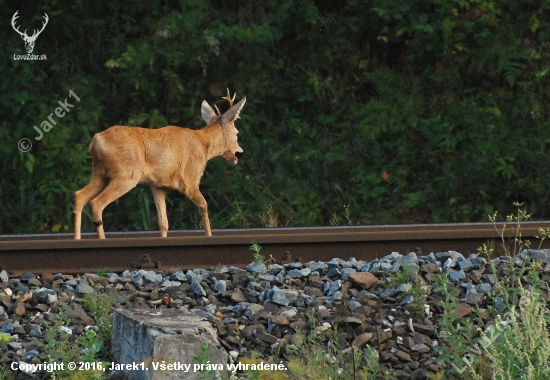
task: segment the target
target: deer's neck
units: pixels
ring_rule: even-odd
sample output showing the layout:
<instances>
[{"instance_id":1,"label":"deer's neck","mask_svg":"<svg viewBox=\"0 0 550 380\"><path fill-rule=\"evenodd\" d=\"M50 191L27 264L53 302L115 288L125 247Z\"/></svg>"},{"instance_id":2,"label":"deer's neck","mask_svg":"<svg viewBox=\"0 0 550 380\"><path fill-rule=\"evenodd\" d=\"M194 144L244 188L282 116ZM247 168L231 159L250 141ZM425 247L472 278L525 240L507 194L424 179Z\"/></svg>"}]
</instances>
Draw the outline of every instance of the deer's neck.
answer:
<instances>
[{"instance_id":1,"label":"deer's neck","mask_svg":"<svg viewBox=\"0 0 550 380\"><path fill-rule=\"evenodd\" d=\"M207 158L210 159L215 157L220 156L224 153L225 145L226 145L225 138L222 127L218 122L215 122L201 129L200 131L203 138L202 140L206 150Z\"/></svg>"}]
</instances>

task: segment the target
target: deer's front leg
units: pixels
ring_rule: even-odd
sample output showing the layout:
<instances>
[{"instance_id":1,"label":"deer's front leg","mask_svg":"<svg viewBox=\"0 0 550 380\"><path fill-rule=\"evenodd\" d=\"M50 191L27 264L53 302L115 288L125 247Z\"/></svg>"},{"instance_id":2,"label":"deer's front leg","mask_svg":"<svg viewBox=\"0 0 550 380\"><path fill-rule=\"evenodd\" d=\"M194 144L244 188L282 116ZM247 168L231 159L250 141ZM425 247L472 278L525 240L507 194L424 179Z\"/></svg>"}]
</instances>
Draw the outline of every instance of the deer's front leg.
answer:
<instances>
[{"instance_id":1,"label":"deer's front leg","mask_svg":"<svg viewBox=\"0 0 550 380\"><path fill-rule=\"evenodd\" d=\"M188 188L185 192L188 198L194 202L198 206L202 213L202 217L206 236L212 236L209 218L208 213L208 208L207 203L203 196L200 192L198 187L194 187L192 188Z\"/></svg>"},{"instance_id":2,"label":"deer's front leg","mask_svg":"<svg viewBox=\"0 0 550 380\"><path fill-rule=\"evenodd\" d=\"M158 223L160 231L161 237L167 237L168 225L169 227L166 211L166 205L165 201L166 191L155 187L151 187L155 204L157 211Z\"/></svg>"}]
</instances>

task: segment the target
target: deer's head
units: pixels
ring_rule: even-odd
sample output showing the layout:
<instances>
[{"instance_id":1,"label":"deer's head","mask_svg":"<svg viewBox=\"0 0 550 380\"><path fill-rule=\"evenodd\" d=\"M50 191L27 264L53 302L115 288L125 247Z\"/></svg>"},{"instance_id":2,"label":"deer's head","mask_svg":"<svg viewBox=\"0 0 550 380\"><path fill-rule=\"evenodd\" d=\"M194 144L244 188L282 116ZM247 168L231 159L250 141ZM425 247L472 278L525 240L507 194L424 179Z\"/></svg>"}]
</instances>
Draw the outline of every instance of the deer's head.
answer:
<instances>
[{"instance_id":1,"label":"deer's head","mask_svg":"<svg viewBox=\"0 0 550 380\"><path fill-rule=\"evenodd\" d=\"M201 109L201 113L204 121L209 125L217 120L221 125L224 141L224 145L222 157L235 165L238 163L238 159L242 156L243 150L239 145L237 139L239 132L235 126L234 121L239 118L240 112L246 101L246 97L241 100L237 104L233 105L236 96L236 92L232 99L228 90L227 96L222 98L229 101L230 109L223 114L220 113L218 108L216 107L217 112L214 111L206 101L203 101Z\"/></svg>"},{"instance_id":2,"label":"deer's head","mask_svg":"<svg viewBox=\"0 0 550 380\"><path fill-rule=\"evenodd\" d=\"M25 43L25 46L27 53L32 53L37 38L44 29L47 24L49 19L46 13L43 17L45 20L40 31L34 29L33 35L29 37L26 33L26 29L24 32L20 32L16 24L16 20L19 16L18 15L18 11L16 11L12 18L11 23L12 26L15 31L20 34L23 39Z\"/></svg>"}]
</instances>

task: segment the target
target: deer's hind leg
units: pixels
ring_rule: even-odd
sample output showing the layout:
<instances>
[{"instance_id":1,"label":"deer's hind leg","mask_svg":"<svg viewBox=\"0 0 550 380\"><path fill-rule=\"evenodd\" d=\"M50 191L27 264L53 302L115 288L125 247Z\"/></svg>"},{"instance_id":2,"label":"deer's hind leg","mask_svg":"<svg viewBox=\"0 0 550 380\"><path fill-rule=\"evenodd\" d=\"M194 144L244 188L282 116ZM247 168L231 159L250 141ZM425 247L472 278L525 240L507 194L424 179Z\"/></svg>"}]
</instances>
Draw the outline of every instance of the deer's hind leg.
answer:
<instances>
[{"instance_id":1,"label":"deer's hind leg","mask_svg":"<svg viewBox=\"0 0 550 380\"><path fill-rule=\"evenodd\" d=\"M73 212L74 222L74 239L81 239L81 223L82 211L84 207L88 202L99 194L107 185L103 178L97 175L92 175L92 178L89 184L74 194L74 203L75 203Z\"/></svg>"},{"instance_id":2,"label":"deer's hind leg","mask_svg":"<svg viewBox=\"0 0 550 380\"><path fill-rule=\"evenodd\" d=\"M105 238L102 219L102 212L108 205L125 194L137 185L139 182L139 178L130 178L126 179L122 178L112 178L106 187L94 198L89 202L92 210L93 223L95 224L98 236L101 240Z\"/></svg>"}]
</instances>

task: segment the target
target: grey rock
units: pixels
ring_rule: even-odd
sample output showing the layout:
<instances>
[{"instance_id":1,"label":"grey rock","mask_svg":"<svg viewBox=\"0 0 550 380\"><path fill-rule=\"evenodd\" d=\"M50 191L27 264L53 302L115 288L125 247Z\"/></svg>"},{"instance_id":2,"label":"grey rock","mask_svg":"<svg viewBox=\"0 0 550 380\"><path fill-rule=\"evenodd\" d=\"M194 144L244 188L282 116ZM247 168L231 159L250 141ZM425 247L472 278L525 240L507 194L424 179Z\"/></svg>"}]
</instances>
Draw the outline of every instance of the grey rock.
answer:
<instances>
[{"instance_id":1,"label":"grey rock","mask_svg":"<svg viewBox=\"0 0 550 380\"><path fill-rule=\"evenodd\" d=\"M422 343L420 344L416 344L411 347L411 350L417 352L422 353L426 353L430 351L429 347Z\"/></svg>"},{"instance_id":2,"label":"grey rock","mask_svg":"<svg viewBox=\"0 0 550 380\"><path fill-rule=\"evenodd\" d=\"M30 293L30 292L29 288L21 284L19 284L16 289L18 295L19 294L25 294Z\"/></svg>"},{"instance_id":3,"label":"grey rock","mask_svg":"<svg viewBox=\"0 0 550 380\"><path fill-rule=\"evenodd\" d=\"M209 314L211 315L215 315L217 309L216 305L211 304L207 304L203 309L205 311Z\"/></svg>"},{"instance_id":4,"label":"grey rock","mask_svg":"<svg viewBox=\"0 0 550 380\"><path fill-rule=\"evenodd\" d=\"M160 274L157 275L154 271L146 271L143 276L143 278L145 282L157 284L161 282L162 280L162 275Z\"/></svg>"},{"instance_id":5,"label":"grey rock","mask_svg":"<svg viewBox=\"0 0 550 380\"><path fill-rule=\"evenodd\" d=\"M466 295L465 302L471 305L475 305L482 299L483 295L475 292L475 291L471 290L473 291L468 291Z\"/></svg>"},{"instance_id":6,"label":"grey rock","mask_svg":"<svg viewBox=\"0 0 550 380\"><path fill-rule=\"evenodd\" d=\"M248 296L255 297L259 297L260 295L260 293L250 288L245 288L244 290L244 294Z\"/></svg>"},{"instance_id":7,"label":"grey rock","mask_svg":"<svg viewBox=\"0 0 550 380\"><path fill-rule=\"evenodd\" d=\"M227 288L227 282L224 280L217 280L214 285L214 290L218 293L225 292Z\"/></svg>"},{"instance_id":8,"label":"grey rock","mask_svg":"<svg viewBox=\"0 0 550 380\"><path fill-rule=\"evenodd\" d=\"M187 279L186 275L182 272L175 272L169 276L168 280L171 281L178 281L182 282L187 280Z\"/></svg>"},{"instance_id":9,"label":"grey rock","mask_svg":"<svg viewBox=\"0 0 550 380\"><path fill-rule=\"evenodd\" d=\"M401 259L401 265L404 270L407 270L411 272L411 276L416 276L419 270L419 261L417 256L415 252L411 252L405 256Z\"/></svg>"},{"instance_id":10,"label":"grey rock","mask_svg":"<svg viewBox=\"0 0 550 380\"><path fill-rule=\"evenodd\" d=\"M328 270L328 266L326 263L322 262L315 262L307 266L312 271L317 271L321 273L323 273L327 271Z\"/></svg>"},{"instance_id":11,"label":"grey rock","mask_svg":"<svg viewBox=\"0 0 550 380\"><path fill-rule=\"evenodd\" d=\"M115 362L122 363L141 362L145 358L170 358L171 362L188 363L196 362L193 358L200 354L203 346L208 348L206 354L210 363L224 365L228 361L227 352L220 344L216 331L200 313L195 314L186 312L182 310L119 310L114 311L112 332L113 338L112 350ZM132 379L149 379L154 371L150 361L145 364L149 371L127 371L126 376ZM170 379L192 378L197 380L201 377L198 373L191 376L184 375L180 369L163 371L161 378Z\"/></svg>"},{"instance_id":12,"label":"grey rock","mask_svg":"<svg viewBox=\"0 0 550 380\"><path fill-rule=\"evenodd\" d=\"M188 270L185 275L186 279L189 283L192 283L193 280L197 280L197 275L194 271Z\"/></svg>"},{"instance_id":13,"label":"grey rock","mask_svg":"<svg viewBox=\"0 0 550 380\"><path fill-rule=\"evenodd\" d=\"M58 331L59 331L68 335L72 335L73 331L72 329L66 326L59 326L57 327Z\"/></svg>"},{"instance_id":14,"label":"grey rock","mask_svg":"<svg viewBox=\"0 0 550 380\"><path fill-rule=\"evenodd\" d=\"M303 265L302 263L298 262L290 262L292 263L285 264L285 267L289 269L302 269Z\"/></svg>"},{"instance_id":15,"label":"grey rock","mask_svg":"<svg viewBox=\"0 0 550 380\"><path fill-rule=\"evenodd\" d=\"M459 281L466 278L465 272L462 270L458 270L460 271L455 271L448 273L448 276L451 281L457 283L455 282L459 282Z\"/></svg>"},{"instance_id":16,"label":"grey rock","mask_svg":"<svg viewBox=\"0 0 550 380\"><path fill-rule=\"evenodd\" d=\"M401 258L397 258L399 259L394 260L390 269L390 273L396 273L401 267Z\"/></svg>"},{"instance_id":17,"label":"grey rock","mask_svg":"<svg viewBox=\"0 0 550 380\"><path fill-rule=\"evenodd\" d=\"M504 311L506 309L506 305L502 297L498 297L497 300L497 302L495 304L495 309L498 311Z\"/></svg>"},{"instance_id":18,"label":"grey rock","mask_svg":"<svg viewBox=\"0 0 550 380\"><path fill-rule=\"evenodd\" d=\"M181 285L182 284L178 281L174 281L166 280L160 285L160 289L163 291L171 287L177 287Z\"/></svg>"},{"instance_id":19,"label":"grey rock","mask_svg":"<svg viewBox=\"0 0 550 380\"><path fill-rule=\"evenodd\" d=\"M432 251L431 253L427 255L421 256L418 258L419 264L433 263L437 260Z\"/></svg>"},{"instance_id":20,"label":"grey rock","mask_svg":"<svg viewBox=\"0 0 550 380\"><path fill-rule=\"evenodd\" d=\"M26 282L30 280L31 279L35 279L36 277L36 275L32 273L26 272L19 277L20 281Z\"/></svg>"},{"instance_id":21,"label":"grey rock","mask_svg":"<svg viewBox=\"0 0 550 380\"><path fill-rule=\"evenodd\" d=\"M111 273L109 276L109 281L111 284L115 284L119 280L119 276L115 273Z\"/></svg>"},{"instance_id":22,"label":"grey rock","mask_svg":"<svg viewBox=\"0 0 550 380\"><path fill-rule=\"evenodd\" d=\"M361 272L369 272L371 267L371 264L369 263L367 263L363 265L360 269Z\"/></svg>"},{"instance_id":23,"label":"grey rock","mask_svg":"<svg viewBox=\"0 0 550 380\"><path fill-rule=\"evenodd\" d=\"M445 260L442 267L444 271L448 270L448 269L452 268L456 265L456 261L451 258L449 258Z\"/></svg>"},{"instance_id":24,"label":"grey rock","mask_svg":"<svg viewBox=\"0 0 550 380\"><path fill-rule=\"evenodd\" d=\"M475 268L475 266L472 262L471 260L467 259L468 260L463 260L458 262L459 267L466 272L467 272Z\"/></svg>"},{"instance_id":25,"label":"grey rock","mask_svg":"<svg viewBox=\"0 0 550 380\"><path fill-rule=\"evenodd\" d=\"M397 288L387 288L380 294L380 298L384 299L386 298L395 296L397 292L396 289Z\"/></svg>"},{"instance_id":26,"label":"grey rock","mask_svg":"<svg viewBox=\"0 0 550 380\"><path fill-rule=\"evenodd\" d=\"M29 350L27 353L26 359L31 359L35 356L39 354L39 351L32 349L34 350Z\"/></svg>"},{"instance_id":27,"label":"grey rock","mask_svg":"<svg viewBox=\"0 0 550 380\"><path fill-rule=\"evenodd\" d=\"M335 268L342 267L343 265L343 260L342 260L338 258L333 258L333 259L326 263L329 268Z\"/></svg>"},{"instance_id":28,"label":"grey rock","mask_svg":"<svg viewBox=\"0 0 550 380\"><path fill-rule=\"evenodd\" d=\"M276 264L270 264L267 269L269 274L275 275L284 270L284 267L282 265Z\"/></svg>"},{"instance_id":29,"label":"grey rock","mask_svg":"<svg viewBox=\"0 0 550 380\"><path fill-rule=\"evenodd\" d=\"M464 260L464 256L461 254L455 251L450 251L446 252L440 252L435 254L436 259L441 261L445 261L450 258L455 261Z\"/></svg>"},{"instance_id":30,"label":"grey rock","mask_svg":"<svg viewBox=\"0 0 550 380\"><path fill-rule=\"evenodd\" d=\"M384 256L381 260L389 261L390 262L394 260L402 257L402 255L397 252L392 252L391 254Z\"/></svg>"},{"instance_id":31,"label":"grey rock","mask_svg":"<svg viewBox=\"0 0 550 380\"><path fill-rule=\"evenodd\" d=\"M332 302L337 300L341 300L343 297L343 293L338 290L337 290L325 301L330 302Z\"/></svg>"},{"instance_id":32,"label":"grey rock","mask_svg":"<svg viewBox=\"0 0 550 380\"><path fill-rule=\"evenodd\" d=\"M77 293L86 294L93 293L94 291L94 289L89 285L83 282L80 282L77 286L75 290Z\"/></svg>"},{"instance_id":33,"label":"grey rock","mask_svg":"<svg viewBox=\"0 0 550 380\"><path fill-rule=\"evenodd\" d=\"M298 310L295 308L293 307L289 309L281 312L281 315L285 317L286 318L290 319L294 317L298 314Z\"/></svg>"},{"instance_id":34,"label":"grey rock","mask_svg":"<svg viewBox=\"0 0 550 380\"><path fill-rule=\"evenodd\" d=\"M405 292L406 292L412 289L412 285L409 283L405 283L403 284L399 284L395 289L395 293L398 294Z\"/></svg>"},{"instance_id":35,"label":"grey rock","mask_svg":"<svg viewBox=\"0 0 550 380\"><path fill-rule=\"evenodd\" d=\"M486 294L490 292L492 287L490 284L482 283L477 286L477 289L479 293Z\"/></svg>"},{"instance_id":36,"label":"grey rock","mask_svg":"<svg viewBox=\"0 0 550 380\"><path fill-rule=\"evenodd\" d=\"M279 304L277 305L287 306L289 305L289 301L284 291L278 289L273 291L273 294L271 300L274 303Z\"/></svg>"},{"instance_id":37,"label":"grey rock","mask_svg":"<svg viewBox=\"0 0 550 380\"><path fill-rule=\"evenodd\" d=\"M330 285L326 294L330 297L332 295L338 290L341 288L342 282L341 280L336 280Z\"/></svg>"},{"instance_id":38,"label":"grey rock","mask_svg":"<svg viewBox=\"0 0 550 380\"><path fill-rule=\"evenodd\" d=\"M461 283L460 286L461 287L465 288L467 292L473 289L474 287L472 283L470 282L463 282L465 283Z\"/></svg>"},{"instance_id":39,"label":"grey rock","mask_svg":"<svg viewBox=\"0 0 550 380\"><path fill-rule=\"evenodd\" d=\"M286 272L282 271L276 276L274 281L279 283L283 283L284 281L285 274L284 273Z\"/></svg>"},{"instance_id":40,"label":"grey rock","mask_svg":"<svg viewBox=\"0 0 550 380\"><path fill-rule=\"evenodd\" d=\"M550 264L550 251L549 249L537 250L531 249L527 249L529 250L525 250L520 253L520 257L524 260L530 259L531 260L535 262L538 262L546 264Z\"/></svg>"},{"instance_id":41,"label":"grey rock","mask_svg":"<svg viewBox=\"0 0 550 380\"><path fill-rule=\"evenodd\" d=\"M487 262L483 257L478 257L471 259L471 261L475 268L478 269L484 268Z\"/></svg>"},{"instance_id":42,"label":"grey rock","mask_svg":"<svg viewBox=\"0 0 550 380\"><path fill-rule=\"evenodd\" d=\"M276 282L280 281L278 278L278 276L283 274L284 273L286 272L282 271L276 276L272 275L273 274L264 273L257 275L258 279L262 281Z\"/></svg>"},{"instance_id":43,"label":"grey rock","mask_svg":"<svg viewBox=\"0 0 550 380\"><path fill-rule=\"evenodd\" d=\"M37 338L42 336L41 326L36 326L30 330L28 335L33 338Z\"/></svg>"},{"instance_id":44,"label":"grey rock","mask_svg":"<svg viewBox=\"0 0 550 380\"><path fill-rule=\"evenodd\" d=\"M302 270L296 269L291 269L285 274L289 277L294 278L301 278L305 277L304 272L303 274ZM307 269L308 271L310 270L308 269Z\"/></svg>"},{"instance_id":45,"label":"grey rock","mask_svg":"<svg viewBox=\"0 0 550 380\"><path fill-rule=\"evenodd\" d=\"M392 267L392 263L388 261L381 261L380 264L380 270L383 272L388 272L390 271Z\"/></svg>"},{"instance_id":46,"label":"grey rock","mask_svg":"<svg viewBox=\"0 0 550 380\"><path fill-rule=\"evenodd\" d=\"M260 263L257 263L253 262L254 263L250 263L246 268L247 271L254 273L260 273L267 272L267 268L264 264Z\"/></svg>"},{"instance_id":47,"label":"grey rock","mask_svg":"<svg viewBox=\"0 0 550 380\"><path fill-rule=\"evenodd\" d=\"M250 303L243 314L244 315L248 317L250 317L261 312L264 308L262 305L256 304L254 304Z\"/></svg>"},{"instance_id":48,"label":"grey rock","mask_svg":"<svg viewBox=\"0 0 550 380\"><path fill-rule=\"evenodd\" d=\"M412 296L408 296L402 300L399 304L400 306L404 306L410 304L414 301L414 297Z\"/></svg>"},{"instance_id":49,"label":"grey rock","mask_svg":"<svg viewBox=\"0 0 550 380\"><path fill-rule=\"evenodd\" d=\"M33 291L35 295L35 296L39 302L47 303L49 305L54 302L57 301L57 296L56 292L50 289L44 287Z\"/></svg>"},{"instance_id":50,"label":"grey rock","mask_svg":"<svg viewBox=\"0 0 550 380\"><path fill-rule=\"evenodd\" d=\"M482 277L483 281L492 285L496 283L497 282L497 278L495 274L483 274Z\"/></svg>"},{"instance_id":51,"label":"grey rock","mask_svg":"<svg viewBox=\"0 0 550 380\"><path fill-rule=\"evenodd\" d=\"M352 268L343 268L341 271L341 279L345 281L349 279L349 277L351 274L356 272L356 270Z\"/></svg>"},{"instance_id":52,"label":"grey rock","mask_svg":"<svg viewBox=\"0 0 550 380\"><path fill-rule=\"evenodd\" d=\"M375 261L373 262L372 262L370 267L369 272L375 274L380 272L381 266L380 262L379 261Z\"/></svg>"},{"instance_id":53,"label":"grey rock","mask_svg":"<svg viewBox=\"0 0 550 380\"><path fill-rule=\"evenodd\" d=\"M10 321L6 321L1 325L0 329L0 333L3 333L12 334L15 327L16 327L14 323Z\"/></svg>"},{"instance_id":54,"label":"grey rock","mask_svg":"<svg viewBox=\"0 0 550 380\"><path fill-rule=\"evenodd\" d=\"M362 307L363 305L359 302L354 300L350 300L349 302L348 300L348 307L353 311L354 311Z\"/></svg>"},{"instance_id":55,"label":"grey rock","mask_svg":"<svg viewBox=\"0 0 550 380\"><path fill-rule=\"evenodd\" d=\"M22 343L15 341L7 343L7 347L12 350L15 351L16 351L22 348Z\"/></svg>"},{"instance_id":56,"label":"grey rock","mask_svg":"<svg viewBox=\"0 0 550 380\"><path fill-rule=\"evenodd\" d=\"M193 290L194 293L199 295L206 296L206 293L204 289L201 285L200 283L195 280L192 280L192 283L191 283Z\"/></svg>"},{"instance_id":57,"label":"grey rock","mask_svg":"<svg viewBox=\"0 0 550 380\"><path fill-rule=\"evenodd\" d=\"M143 286L144 280L143 282L143 277L140 275L136 275L132 276L132 281L136 287L141 288Z\"/></svg>"},{"instance_id":58,"label":"grey rock","mask_svg":"<svg viewBox=\"0 0 550 380\"><path fill-rule=\"evenodd\" d=\"M1 282L5 282L9 280L9 278L8 274L5 270L1 270L3 271L0 271L0 280Z\"/></svg>"},{"instance_id":59,"label":"grey rock","mask_svg":"<svg viewBox=\"0 0 550 380\"><path fill-rule=\"evenodd\" d=\"M341 274L340 269L336 267L331 267L326 274L326 276L330 278L333 277L340 276Z\"/></svg>"}]
</instances>

